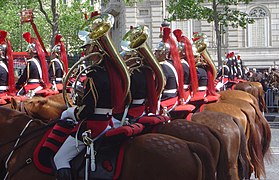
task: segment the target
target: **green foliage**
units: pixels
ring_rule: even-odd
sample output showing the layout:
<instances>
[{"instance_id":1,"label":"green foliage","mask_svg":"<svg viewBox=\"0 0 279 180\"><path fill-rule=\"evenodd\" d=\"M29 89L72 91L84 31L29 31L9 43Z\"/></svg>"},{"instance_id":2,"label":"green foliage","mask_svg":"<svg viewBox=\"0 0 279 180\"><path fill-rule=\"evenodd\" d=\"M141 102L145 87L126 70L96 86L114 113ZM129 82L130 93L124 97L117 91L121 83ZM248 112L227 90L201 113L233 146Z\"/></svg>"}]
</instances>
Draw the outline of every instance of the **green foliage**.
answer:
<instances>
[{"instance_id":1,"label":"green foliage","mask_svg":"<svg viewBox=\"0 0 279 180\"><path fill-rule=\"evenodd\" d=\"M239 27L246 28L248 24L255 22L244 12L242 12L237 9L237 5L240 3L244 3L247 4L253 0L208 0L206 3L205 0L170 0L169 7L168 5L168 10L171 15L170 20L183 19L190 19L205 20L209 23L216 21L223 25L225 27L231 26L235 28Z\"/></svg>"},{"instance_id":2,"label":"green foliage","mask_svg":"<svg viewBox=\"0 0 279 180\"><path fill-rule=\"evenodd\" d=\"M33 9L34 18L34 22L36 25L39 33L47 50L50 51L51 47L52 31L52 26L48 23L44 14L40 11L39 6L38 0L34 1L35 0L1 0L0 5L0 25L1 29L6 30L9 34L8 38L10 39L13 49L13 51L21 51L21 45L22 33L29 31L34 38L36 36L34 32L30 23L24 23L21 27L20 20L20 16L19 14L22 8ZM73 2L71 6L63 4L63 0L56 0L57 6L57 12L59 17L58 21L59 31L62 35L64 39L68 53L75 54L81 51L79 47L82 43L78 38L77 34L80 28L83 23L84 17L84 12L90 12L95 10L90 5L90 1L88 0L82 4L78 1ZM51 9L51 2L48 0L42 0L43 7L51 21L53 20ZM27 44L23 38L22 43L22 50L25 51L27 46Z\"/></svg>"}]
</instances>

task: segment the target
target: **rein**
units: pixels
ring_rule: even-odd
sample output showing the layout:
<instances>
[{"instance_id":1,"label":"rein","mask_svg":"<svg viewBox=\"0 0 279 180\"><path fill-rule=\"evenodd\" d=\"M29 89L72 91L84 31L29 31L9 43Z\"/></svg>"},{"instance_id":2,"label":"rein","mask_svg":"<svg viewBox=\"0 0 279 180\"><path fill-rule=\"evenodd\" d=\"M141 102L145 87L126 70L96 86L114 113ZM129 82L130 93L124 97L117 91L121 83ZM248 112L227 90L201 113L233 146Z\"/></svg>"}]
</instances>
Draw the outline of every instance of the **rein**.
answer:
<instances>
[{"instance_id":1,"label":"rein","mask_svg":"<svg viewBox=\"0 0 279 180\"><path fill-rule=\"evenodd\" d=\"M19 104L18 110L21 112L27 113L25 114L32 117L34 117L32 115L34 114L30 113L32 112L28 110L24 105L24 101L20 101Z\"/></svg>"},{"instance_id":2,"label":"rein","mask_svg":"<svg viewBox=\"0 0 279 180\"><path fill-rule=\"evenodd\" d=\"M26 141L20 144L19 145L19 141L23 138L38 132L42 133L45 131L42 131L54 125L59 120L54 121L47 125L25 134L24 133L33 121L34 122L36 121L32 119L30 119L25 126L18 137L15 138L4 143L0 144L0 148L2 146L10 143L16 141L13 148L12 148L10 152L9 152L5 155L2 157L6 157L8 154L8 158L7 158L5 163L5 167L7 171L6 175L5 176L4 180L9 176L8 166L8 162L9 162L11 158L14 153L14 151L18 149L22 146L27 142L35 137L36 136L34 136L28 140L24 140ZM27 158L24 164L23 164L14 171L10 176L11 177L15 174L21 169L27 165L31 164L32 162L32 158L28 157L30 158Z\"/></svg>"}]
</instances>

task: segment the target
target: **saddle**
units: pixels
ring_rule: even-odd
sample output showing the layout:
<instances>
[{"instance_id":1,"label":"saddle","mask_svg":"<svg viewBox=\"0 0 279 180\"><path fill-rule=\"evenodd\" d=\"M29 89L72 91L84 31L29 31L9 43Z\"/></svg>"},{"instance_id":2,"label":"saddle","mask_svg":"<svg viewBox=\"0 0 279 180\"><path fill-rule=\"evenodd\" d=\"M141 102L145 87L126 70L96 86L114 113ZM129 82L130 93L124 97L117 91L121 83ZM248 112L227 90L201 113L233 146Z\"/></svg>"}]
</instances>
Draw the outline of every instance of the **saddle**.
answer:
<instances>
[{"instance_id":1,"label":"saddle","mask_svg":"<svg viewBox=\"0 0 279 180\"><path fill-rule=\"evenodd\" d=\"M124 149L126 142L128 142L129 138L139 135L143 132L144 125L137 123L131 125L127 125L114 129L109 130L102 136L98 140L94 141L95 160L96 170L93 172L90 171L89 174L90 179L111 179L116 178L120 175L122 162L122 159L124 155ZM54 174L54 170L52 164L53 157L56 152L52 152L50 148L42 147L51 130L49 130L44 136L41 141L38 145L33 155L34 163L39 170L45 173L50 174ZM72 160L71 165L73 174L75 177L84 178L85 170L85 155L86 149L77 156L77 157Z\"/></svg>"}]
</instances>

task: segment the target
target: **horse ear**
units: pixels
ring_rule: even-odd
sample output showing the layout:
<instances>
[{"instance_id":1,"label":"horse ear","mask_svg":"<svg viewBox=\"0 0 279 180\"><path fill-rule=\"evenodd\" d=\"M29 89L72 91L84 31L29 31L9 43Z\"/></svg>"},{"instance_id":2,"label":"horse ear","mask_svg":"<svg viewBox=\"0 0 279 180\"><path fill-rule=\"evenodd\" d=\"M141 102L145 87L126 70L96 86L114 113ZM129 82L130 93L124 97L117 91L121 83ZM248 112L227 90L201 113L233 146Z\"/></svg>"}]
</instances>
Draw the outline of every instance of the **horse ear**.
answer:
<instances>
[{"instance_id":1,"label":"horse ear","mask_svg":"<svg viewBox=\"0 0 279 180\"><path fill-rule=\"evenodd\" d=\"M11 109L12 109L16 110L18 106L18 102L19 103L14 97L11 97Z\"/></svg>"},{"instance_id":2,"label":"horse ear","mask_svg":"<svg viewBox=\"0 0 279 180\"><path fill-rule=\"evenodd\" d=\"M38 104L41 105L43 105L47 103L48 101L48 99L44 98L42 98L38 100Z\"/></svg>"}]
</instances>

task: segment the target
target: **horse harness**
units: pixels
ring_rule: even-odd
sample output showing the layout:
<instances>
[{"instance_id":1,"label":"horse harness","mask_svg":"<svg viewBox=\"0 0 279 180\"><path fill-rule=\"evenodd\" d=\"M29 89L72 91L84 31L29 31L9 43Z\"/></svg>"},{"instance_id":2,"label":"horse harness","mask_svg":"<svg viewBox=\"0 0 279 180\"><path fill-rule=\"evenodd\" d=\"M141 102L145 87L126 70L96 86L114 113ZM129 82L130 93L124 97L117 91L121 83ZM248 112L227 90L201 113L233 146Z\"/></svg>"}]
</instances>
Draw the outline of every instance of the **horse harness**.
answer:
<instances>
[{"instance_id":1,"label":"horse harness","mask_svg":"<svg viewBox=\"0 0 279 180\"><path fill-rule=\"evenodd\" d=\"M10 152L9 152L5 155L2 157L8 156L5 163L5 167L7 172L4 178L4 180L5 180L9 177L8 176L12 177L14 175L20 170L25 167L29 165L33 162L32 157L28 157L22 165L15 169L13 173L10 173L8 170L8 164L11 158L15 151L16 150L23 146L24 144L28 142L28 140L27 140L20 144L19 143L21 139L28 136L38 132L45 132L41 130L43 130L54 125L56 122L56 121L40 128L34 130L28 133L24 134L24 133L28 128L32 122L36 122L38 120L34 119L30 119L25 126L18 137L15 138L4 143L0 144L0 147L10 143L16 141L13 147ZM33 139L31 138L36 137L34 136L30 138Z\"/></svg>"}]
</instances>

